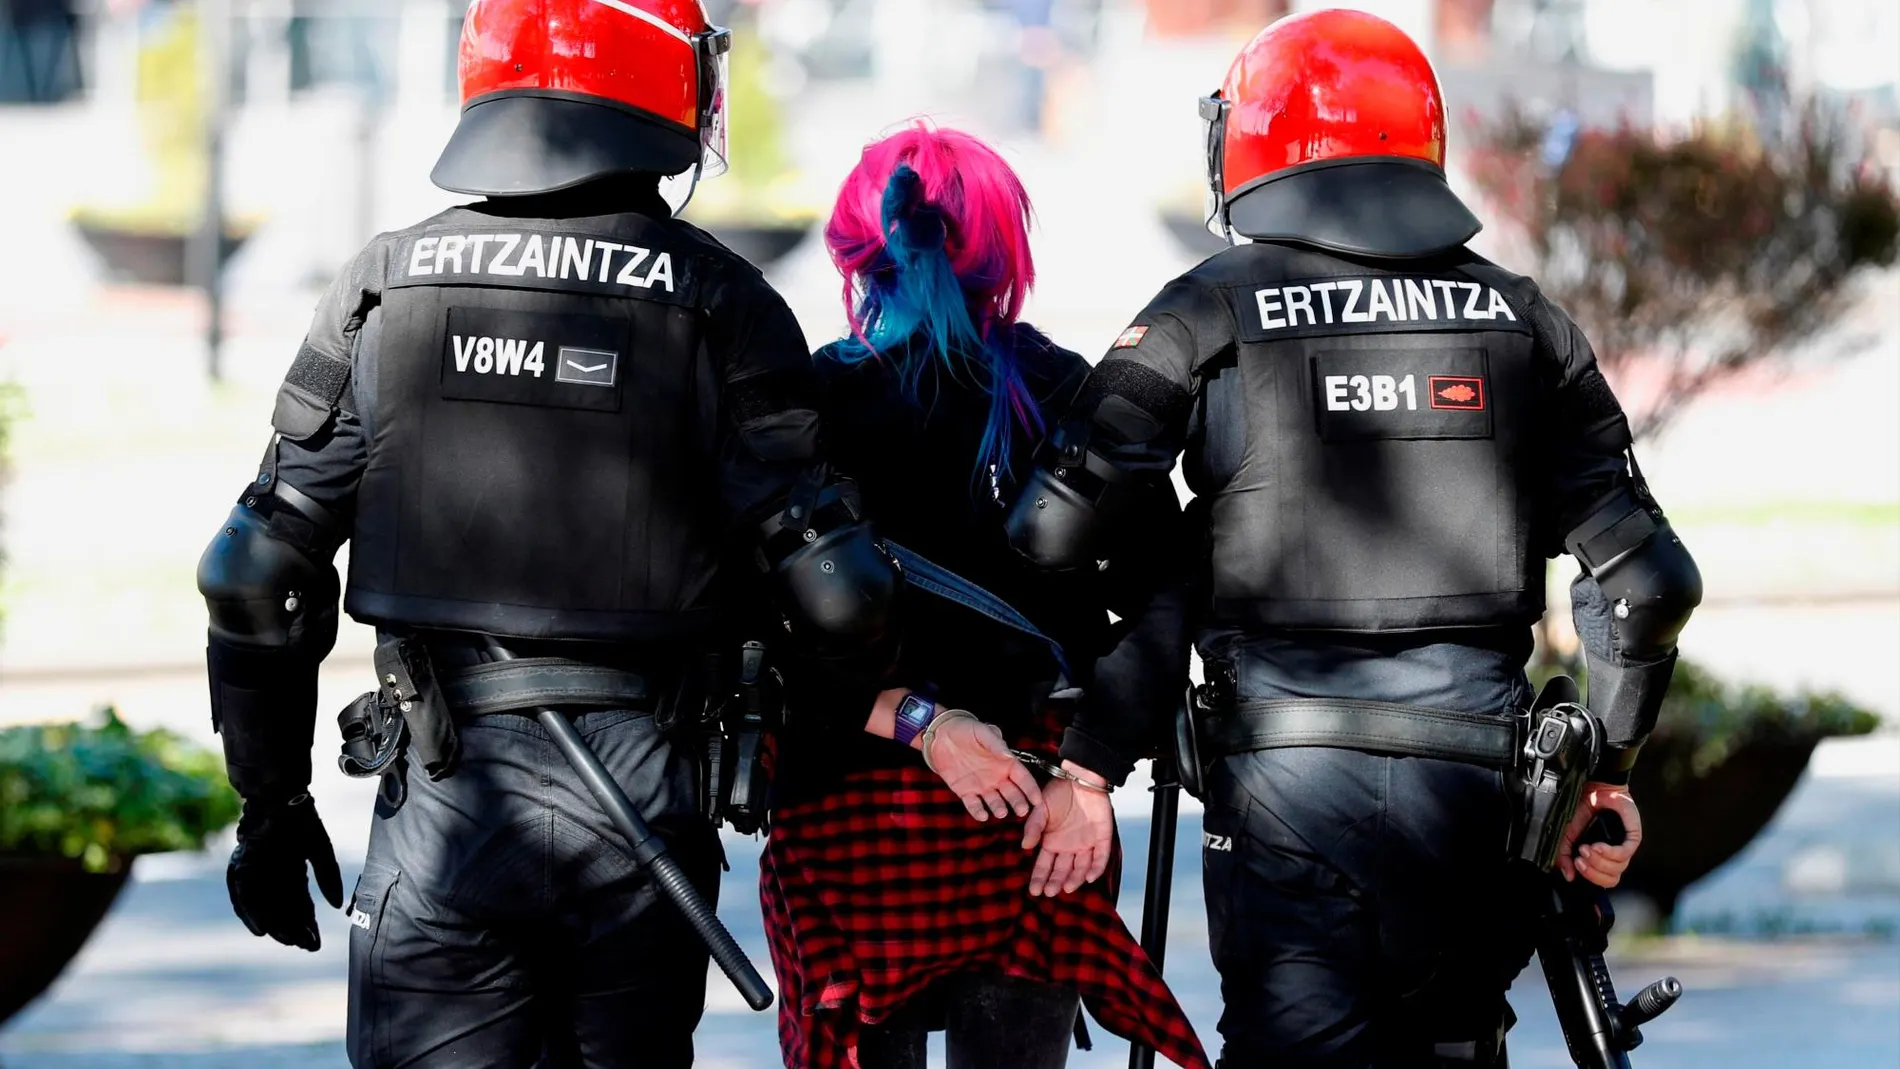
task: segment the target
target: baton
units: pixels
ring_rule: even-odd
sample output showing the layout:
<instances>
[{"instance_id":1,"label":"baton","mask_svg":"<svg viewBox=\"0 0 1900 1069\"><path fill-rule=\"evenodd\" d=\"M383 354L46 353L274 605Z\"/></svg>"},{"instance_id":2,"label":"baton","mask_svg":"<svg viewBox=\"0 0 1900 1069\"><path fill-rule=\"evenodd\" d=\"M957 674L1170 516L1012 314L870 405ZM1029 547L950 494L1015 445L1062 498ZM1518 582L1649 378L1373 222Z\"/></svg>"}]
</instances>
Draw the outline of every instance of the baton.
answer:
<instances>
[{"instance_id":1,"label":"baton","mask_svg":"<svg viewBox=\"0 0 1900 1069\"><path fill-rule=\"evenodd\" d=\"M1153 801L1143 909L1139 942L1159 973L1163 970L1172 891L1172 872L1175 856L1178 810L1181 787L1174 761L1171 757L1161 756L1152 761ZM1133 1043L1130 1050L1129 1069L1154 1069L1156 1050L1144 1044Z\"/></svg>"},{"instance_id":2,"label":"baton","mask_svg":"<svg viewBox=\"0 0 1900 1069\"><path fill-rule=\"evenodd\" d=\"M549 732L558 748L629 845L634 862L647 873L687 919L715 961L752 1009L762 1011L773 1005L774 995L752 963L694 886L660 839L655 836L621 788L565 715L553 709L539 706L535 711L540 724ZM491 638L486 643L489 654L502 662L516 657Z\"/></svg>"}]
</instances>

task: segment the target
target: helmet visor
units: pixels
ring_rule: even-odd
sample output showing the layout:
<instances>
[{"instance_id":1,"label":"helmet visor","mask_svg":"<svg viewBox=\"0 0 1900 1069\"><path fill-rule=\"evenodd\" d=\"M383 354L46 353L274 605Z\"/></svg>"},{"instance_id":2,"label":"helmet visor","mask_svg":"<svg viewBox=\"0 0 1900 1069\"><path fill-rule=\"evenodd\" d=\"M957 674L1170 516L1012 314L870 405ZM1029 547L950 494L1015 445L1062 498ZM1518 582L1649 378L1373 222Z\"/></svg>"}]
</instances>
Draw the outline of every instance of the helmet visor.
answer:
<instances>
[{"instance_id":1,"label":"helmet visor","mask_svg":"<svg viewBox=\"0 0 1900 1069\"><path fill-rule=\"evenodd\" d=\"M699 108L698 123L701 146L700 178L715 177L728 170L728 62L732 41L729 29L713 27L695 37L695 47L698 54L699 85L698 90Z\"/></svg>"},{"instance_id":2,"label":"helmet visor","mask_svg":"<svg viewBox=\"0 0 1900 1069\"><path fill-rule=\"evenodd\" d=\"M1225 120L1229 104L1217 93L1199 100L1199 113L1202 125L1205 172L1207 185L1204 204L1204 223L1215 236L1226 239L1230 236L1226 219L1223 179Z\"/></svg>"}]
</instances>

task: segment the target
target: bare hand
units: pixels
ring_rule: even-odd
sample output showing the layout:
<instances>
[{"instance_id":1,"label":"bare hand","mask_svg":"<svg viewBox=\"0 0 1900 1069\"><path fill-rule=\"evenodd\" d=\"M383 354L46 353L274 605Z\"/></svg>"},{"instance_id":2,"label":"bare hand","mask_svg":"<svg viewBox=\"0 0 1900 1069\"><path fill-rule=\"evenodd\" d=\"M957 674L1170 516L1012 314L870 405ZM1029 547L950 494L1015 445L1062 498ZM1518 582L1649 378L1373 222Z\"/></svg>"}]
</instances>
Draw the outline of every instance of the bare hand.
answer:
<instances>
[{"instance_id":1,"label":"bare hand","mask_svg":"<svg viewBox=\"0 0 1900 1069\"><path fill-rule=\"evenodd\" d=\"M1012 754L998 728L966 715L943 721L932 739L928 760L950 789L958 796L974 819L985 822L991 815L1005 819L1013 811L1017 817L1025 817L1042 804L1042 793L1028 769Z\"/></svg>"},{"instance_id":2,"label":"bare hand","mask_svg":"<svg viewBox=\"0 0 1900 1069\"><path fill-rule=\"evenodd\" d=\"M1114 826L1112 803L1107 793L1086 789L1064 779L1055 779L1043 790L1043 805L1032 815L1025 828L1024 850L1042 847L1031 874L1029 892L1031 896L1071 893L1103 876L1109 862ZM1071 762L1064 762L1063 769L1105 786L1106 781Z\"/></svg>"},{"instance_id":3,"label":"bare hand","mask_svg":"<svg viewBox=\"0 0 1900 1069\"><path fill-rule=\"evenodd\" d=\"M1627 787L1592 782L1585 785L1583 796L1576 813L1563 833L1557 857L1558 868L1566 880L1574 880L1579 873L1589 882L1605 889L1616 887L1641 844L1642 829L1639 811ZM1625 838L1622 844L1594 843L1576 847L1576 841L1597 813L1605 810L1616 813L1625 827Z\"/></svg>"}]
</instances>

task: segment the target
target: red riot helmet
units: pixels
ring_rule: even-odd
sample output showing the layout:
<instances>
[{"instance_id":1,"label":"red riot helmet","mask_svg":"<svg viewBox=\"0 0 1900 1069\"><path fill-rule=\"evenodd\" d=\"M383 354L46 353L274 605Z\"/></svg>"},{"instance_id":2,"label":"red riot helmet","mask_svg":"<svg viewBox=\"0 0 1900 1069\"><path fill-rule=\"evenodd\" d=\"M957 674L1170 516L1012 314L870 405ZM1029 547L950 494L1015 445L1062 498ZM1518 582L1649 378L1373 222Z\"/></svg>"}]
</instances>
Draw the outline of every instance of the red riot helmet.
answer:
<instances>
[{"instance_id":1,"label":"red riot helmet","mask_svg":"<svg viewBox=\"0 0 1900 1069\"><path fill-rule=\"evenodd\" d=\"M1209 228L1221 237L1288 242L1357 255L1399 258L1427 256L1463 246L1482 225L1450 188L1445 177L1446 113L1436 74L1417 44L1392 23L1358 10L1326 9L1283 18L1263 30L1236 58L1220 91L1199 103L1206 130Z\"/></svg>"},{"instance_id":2,"label":"red riot helmet","mask_svg":"<svg viewBox=\"0 0 1900 1069\"><path fill-rule=\"evenodd\" d=\"M468 8L460 44L459 69L463 110L458 126L431 177L437 186L456 192L492 196L543 194L618 173L680 174L698 164L701 177L723 173L726 160L726 64L731 32L709 24L700 0L475 0Z\"/></svg>"}]
</instances>

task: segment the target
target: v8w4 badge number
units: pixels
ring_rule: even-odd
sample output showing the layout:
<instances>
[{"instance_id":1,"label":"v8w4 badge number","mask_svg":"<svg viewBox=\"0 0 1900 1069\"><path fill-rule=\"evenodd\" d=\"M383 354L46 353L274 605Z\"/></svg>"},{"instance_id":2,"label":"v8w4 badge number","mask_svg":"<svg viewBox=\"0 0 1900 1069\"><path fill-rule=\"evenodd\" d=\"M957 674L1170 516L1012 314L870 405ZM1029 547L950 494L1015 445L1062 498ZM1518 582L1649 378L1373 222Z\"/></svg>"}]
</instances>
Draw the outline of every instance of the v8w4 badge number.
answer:
<instances>
[{"instance_id":1,"label":"v8w4 badge number","mask_svg":"<svg viewBox=\"0 0 1900 1069\"><path fill-rule=\"evenodd\" d=\"M519 375L525 372L539 379L545 369L545 342L518 339L451 335L457 373L496 374Z\"/></svg>"},{"instance_id":2,"label":"v8w4 badge number","mask_svg":"<svg viewBox=\"0 0 1900 1069\"><path fill-rule=\"evenodd\" d=\"M442 396L451 400L514 404L611 412L620 410L622 392L617 371L631 349L630 327L627 321L580 315L558 315L476 307L447 308L440 379Z\"/></svg>"}]
</instances>

